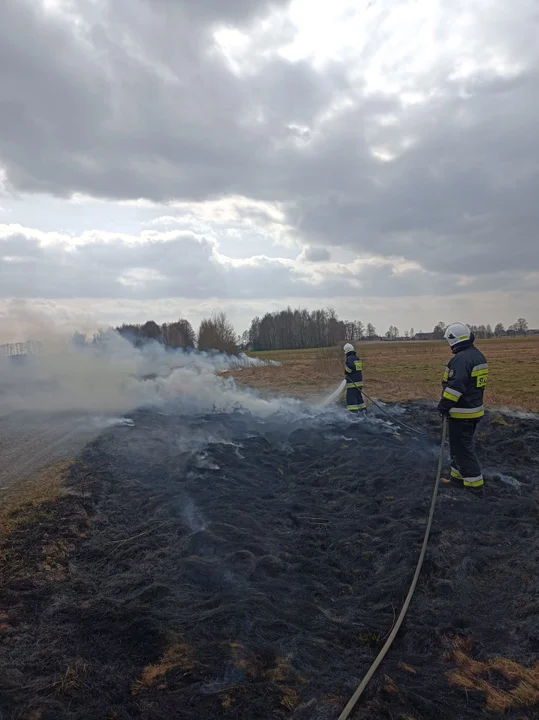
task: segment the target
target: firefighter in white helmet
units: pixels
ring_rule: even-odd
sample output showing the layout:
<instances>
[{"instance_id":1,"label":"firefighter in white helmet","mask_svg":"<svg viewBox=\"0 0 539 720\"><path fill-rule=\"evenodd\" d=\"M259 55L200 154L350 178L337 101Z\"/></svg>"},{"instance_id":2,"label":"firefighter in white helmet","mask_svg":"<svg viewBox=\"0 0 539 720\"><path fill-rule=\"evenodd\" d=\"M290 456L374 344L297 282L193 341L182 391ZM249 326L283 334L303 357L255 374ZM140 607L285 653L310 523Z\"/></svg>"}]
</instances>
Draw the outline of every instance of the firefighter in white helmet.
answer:
<instances>
[{"instance_id":1,"label":"firefighter in white helmet","mask_svg":"<svg viewBox=\"0 0 539 720\"><path fill-rule=\"evenodd\" d=\"M346 356L345 368L346 386L346 404L347 408L350 412L357 413L366 409L361 390L363 386L363 364L356 353L352 344L346 343L343 349Z\"/></svg>"},{"instance_id":2,"label":"firefighter in white helmet","mask_svg":"<svg viewBox=\"0 0 539 720\"><path fill-rule=\"evenodd\" d=\"M469 327L462 323L453 323L447 327L444 336L451 348L453 355L444 371L442 386L443 393L438 408L441 413L448 416L450 450L452 463L451 472L452 480L463 484L466 488L475 489L482 488L484 483L480 465L474 448L474 436L479 420L484 414L483 397L488 375L488 366L485 356L474 345L475 338Z\"/></svg>"}]
</instances>

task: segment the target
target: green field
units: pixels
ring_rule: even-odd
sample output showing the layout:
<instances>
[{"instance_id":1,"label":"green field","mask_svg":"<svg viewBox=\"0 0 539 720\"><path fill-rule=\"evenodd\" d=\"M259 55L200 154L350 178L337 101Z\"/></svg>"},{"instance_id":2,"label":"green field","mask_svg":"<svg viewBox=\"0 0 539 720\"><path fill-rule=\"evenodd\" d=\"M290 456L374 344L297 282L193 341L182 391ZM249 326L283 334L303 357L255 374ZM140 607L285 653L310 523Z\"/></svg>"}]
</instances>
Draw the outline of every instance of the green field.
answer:
<instances>
[{"instance_id":1,"label":"green field","mask_svg":"<svg viewBox=\"0 0 539 720\"><path fill-rule=\"evenodd\" d=\"M442 372L451 354L445 341L416 341L390 342L357 342L356 348L364 363L365 389L367 393L385 401L396 401L416 399L434 399L439 397ZM282 367L248 368L234 374L238 383L245 384L267 392L276 392L301 398L317 396L334 389L343 377L344 358L340 348L263 352L251 353L255 357L282 362ZM519 338L506 338L477 341L477 346L485 353L490 367L489 382L486 394L486 402L489 406L519 408L539 413L539 335Z\"/></svg>"}]
</instances>

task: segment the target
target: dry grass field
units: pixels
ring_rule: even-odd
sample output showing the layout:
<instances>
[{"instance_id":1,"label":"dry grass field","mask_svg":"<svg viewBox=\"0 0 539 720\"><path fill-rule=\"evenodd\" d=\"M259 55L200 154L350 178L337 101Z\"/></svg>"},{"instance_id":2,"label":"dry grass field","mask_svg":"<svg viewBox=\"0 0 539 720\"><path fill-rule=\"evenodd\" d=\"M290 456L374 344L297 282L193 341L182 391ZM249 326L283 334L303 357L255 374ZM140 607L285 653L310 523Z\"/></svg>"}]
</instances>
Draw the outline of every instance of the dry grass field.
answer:
<instances>
[{"instance_id":1,"label":"dry grass field","mask_svg":"<svg viewBox=\"0 0 539 720\"><path fill-rule=\"evenodd\" d=\"M441 376L446 362L452 356L445 341L424 341L390 342L357 342L356 348L364 363L365 390L368 394L386 401L399 401L415 399L434 399L439 397ZM235 373L237 382L265 392L277 392L300 398L320 396L334 389L343 377L343 354L339 348L294 351L260 352L252 355L268 360L273 359L282 363L282 367L248 368ZM539 412L539 335L520 338L507 338L478 341L477 345L486 355L490 369L486 401L490 406L515 408Z\"/></svg>"}]
</instances>

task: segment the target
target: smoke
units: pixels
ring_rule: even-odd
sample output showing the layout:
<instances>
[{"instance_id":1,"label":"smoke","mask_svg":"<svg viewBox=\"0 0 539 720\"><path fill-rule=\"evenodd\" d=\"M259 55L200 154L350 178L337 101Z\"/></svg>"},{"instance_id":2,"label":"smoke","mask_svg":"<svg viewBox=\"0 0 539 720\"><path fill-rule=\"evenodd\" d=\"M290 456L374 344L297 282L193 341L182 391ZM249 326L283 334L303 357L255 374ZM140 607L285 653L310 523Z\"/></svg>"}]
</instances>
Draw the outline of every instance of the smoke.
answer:
<instances>
[{"instance_id":1,"label":"smoke","mask_svg":"<svg viewBox=\"0 0 539 720\"><path fill-rule=\"evenodd\" d=\"M137 348L113 329L98 332L94 341L83 340L80 335L73 337L73 330L79 326L74 317L62 317L56 323L52 313L29 311L26 305L16 307L17 338L12 332L6 339L14 341L38 340L42 345L40 354L17 356L0 355L0 486L10 487L18 478L27 476L40 466L57 458L71 457L95 437L117 426L134 458L161 452L164 434L158 420L180 422L182 429L171 451L199 455L199 462L215 463L205 452L223 442L235 442L229 428L243 427L247 438L252 436L253 430L275 443L278 436L284 444L294 430L326 426L338 413L343 424L352 424L355 420L335 407L313 406L292 398L266 398L247 388L237 386L232 376L224 371L279 364L241 355L236 357L214 352L171 350L154 341ZM370 416L367 423L384 434L395 432L387 422ZM144 432L131 439L141 422ZM233 449L241 458L241 445Z\"/></svg>"},{"instance_id":2,"label":"smoke","mask_svg":"<svg viewBox=\"0 0 539 720\"><path fill-rule=\"evenodd\" d=\"M190 414L217 411L247 410L262 416L272 414L286 407L290 409L299 407L300 403L292 400L266 400L245 389L238 389L232 377L221 377L220 372L238 368L280 364L242 355L235 357L215 352L171 350L154 341L138 349L113 330L100 331L98 342L73 343L72 336L75 318L60 318L59 322L46 312L37 312L23 303L12 306L11 338L39 340L43 343L43 353L35 356L29 355L20 358L0 357L0 417L19 411L38 413L86 413L119 416L141 405L164 409L172 405L175 412ZM4 317L3 326L5 330L8 321Z\"/></svg>"},{"instance_id":3,"label":"smoke","mask_svg":"<svg viewBox=\"0 0 539 720\"><path fill-rule=\"evenodd\" d=\"M521 410L513 409L501 406L496 409L499 414L509 417L522 420L537 420L539 416L538 413Z\"/></svg>"},{"instance_id":4,"label":"smoke","mask_svg":"<svg viewBox=\"0 0 539 720\"><path fill-rule=\"evenodd\" d=\"M44 345L40 355L26 355L22 363L0 355L0 419L12 427L16 424L24 429L36 426L46 445L53 438L59 445L67 433L83 436L116 425L128 425L125 416L144 408L164 414L189 418L219 413L223 416L244 414L247 425L251 422L248 416L256 416L268 430L278 428L286 435L305 422L324 425L340 412L336 405L321 404L314 406L293 398L273 397L267 398L248 388L237 386L233 377L224 371L280 364L243 355L231 356L222 353L173 350L153 341L138 348L111 328L99 331L95 341L73 339L74 318L55 323L51 315L44 319L26 310L17 315L26 328L42 329L38 337ZM208 444L208 427L198 440L189 433L184 438L189 447ZM368 422L386 433L393 424L369 415ZM214 427L215 441L226 436L226 429L217 433ZM347 413L340 419L351 424L355 419Z\"/></svg>"},{"instance_id":5,"label":"smoke","mask_svg":"<svg viewBox=\"0 0 539 720\"><path fill-rule=\"evenodd\" d=\"M24 342L28 340L45 343L49 349L69 343L72 333L76 330L85 333L95 332L98 328L98 324L95 319L90 316L79 312L75 314L66 308L57 306L54 302L42 301L29 302L21 299L14 299L0 306L0 344Z\"/></svg>"},{"instance_id":6,"label":"smoke","mask_svg":"<svg viewBox=\"0 0 539 720\"><path fill-rule=\"evenodd\" d=\"M247 367L256 367L271 366L276 367L281 366L281 363L273 360L266 361L255 357L250 357L243 353L241 353L237 356L226 356L227 358L228 368L238 370Z\"/></svg>"}]
</instances>

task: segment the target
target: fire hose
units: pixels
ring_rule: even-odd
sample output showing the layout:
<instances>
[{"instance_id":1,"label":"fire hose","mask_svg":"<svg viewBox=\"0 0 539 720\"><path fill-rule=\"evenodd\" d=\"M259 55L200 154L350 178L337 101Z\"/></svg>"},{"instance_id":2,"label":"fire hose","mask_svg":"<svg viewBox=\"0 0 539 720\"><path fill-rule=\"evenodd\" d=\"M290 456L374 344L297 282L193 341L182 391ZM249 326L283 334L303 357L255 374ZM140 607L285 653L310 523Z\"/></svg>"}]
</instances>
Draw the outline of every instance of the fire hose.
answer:
<instances>
[{"instance_id":1,"label":"fire hose","mask_svg":"<svg viewBox=\"0 0 539 720\"><path fill-rule=\"evenodd\" d=\"M411 431L421 435L427 434L420 430L400 421L379 404L379 403L371 398L366 394L362 388L359 388L364 396L366 398L374 405L380 410L395 423Z\"/></svg>"},{"instance_id":2,"label":"fire hose","mask_svg":"<svg viewBox=\"0 0 539 720\"><path fill-rule=\"evenodd\" d=\"M346 377L347 382L352 384L361 392L364 397L368 399L370 403L374 405L380 410L395 423L405 428L414 433L422 435L427 435L424 432L405 423L400 421L396 418L384 408L376 401L369 397L365 392L362 386L359 385L353 381Z\"/></svg>"},{"instance_id":3,"label":"fire hose","mask_svg":"<svg viewBox=\"0 0 539 720\"><path fill-rule=\"evenodd\" d=\"M431 502L427 525L419 558L413 579L401 611L387 640L358 687L348 702L338 719L339 720L347 720L374 674L389 650L403 622L414 594L425 556L433 520L444 458L444 448L447 429L447 419L444 415L443 420L440 450L435 482Z\"/></svg>"}]
</instances>

